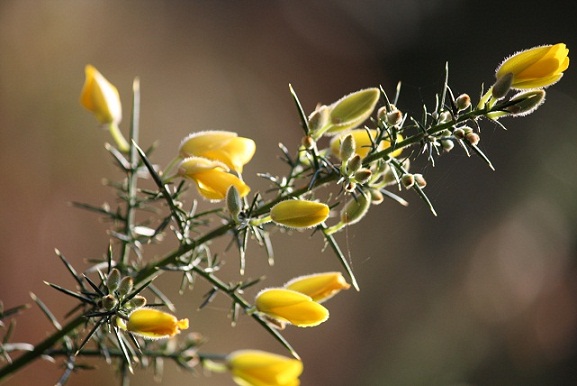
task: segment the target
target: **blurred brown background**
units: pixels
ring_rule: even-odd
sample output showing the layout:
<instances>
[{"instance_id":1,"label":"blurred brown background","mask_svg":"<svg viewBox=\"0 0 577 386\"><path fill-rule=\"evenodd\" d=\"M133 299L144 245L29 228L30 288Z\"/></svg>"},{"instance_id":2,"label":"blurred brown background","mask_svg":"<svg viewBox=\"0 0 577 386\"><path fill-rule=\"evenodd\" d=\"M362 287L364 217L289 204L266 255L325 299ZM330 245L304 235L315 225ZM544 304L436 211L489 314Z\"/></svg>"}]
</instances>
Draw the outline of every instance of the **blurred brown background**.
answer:
<instances>
[{"instance_id":1,"label":"blurred brown background","mask_svg":"<svg viewBox=\"0 0 577 386\"><path fill-rule=\"evenodd\" d=\"M283 142L293 150L301 137L298 118L287 87L291 82L308 112L319 102L330 103L345 94L364 87L381 85L392 94L397 81L403 81L400 108L417 114L424 102L431 108L442 83L445 60L450 63L450 83L456 93L467 92L476 100L481 82L492 82L494 69L506 55L535 45L566 42L573 56L577 50L577 34L571 1L525 2L439 0L234 2L230 1L0 1L0 296L6 307L30 302L29 291L36 293L61 318L71 304L41 282L45 280L70 287L74 284L52 252L57 247L81 271L87 258L101 258L108 245L107 227L93 214L69 207L71 200L92 203L114 202L113 192L101 184L101 178L119 176L103 146L110 136L96 128L95 120L77 103L87 62L95 65L121 92L126 118L121 127L127 129L132 78L139 75L142 87L141 145L160 143L153 160L162 166L171 160L181 139L191 131L211 129L232 130L257 141L257 153L244 175L253 186L267 187L254 175L258 172L283 173L276 143ZM349 250L362 291L348 291L329 301L330 321L314 329L288 328L285 335L305 360L302 385L577 385L577 283L575 234L577 222L577 79L573 63L560 83L548 91L548 102L529 118L503 120L509 131L485 123L480 144L498 170L493 173L478 157L467 158L459 149L439 160L435 168L416 162L429 181L427 190L440 216L434 218L415 194L404 195L411 203L407 209L388 201L371 212L366 220L338 237ZM203 311L196 311L203 287L193 294L177 298L179 314L191 318L191 329L207 335L206 352L254 348L284 353L281 347L246 317L233 329L226 318L228 303L222 298ZM275 233L276 266L266 270L262 253L253 245L246 276L267 275L266 285L278 285L298 274L340 268L330 251L322 252L320 239L305 233L292 237ZM52 385L63 371L56 365L40 361L6 382L10 385ZM51 328L36 307L19 317L14 341L39 342ZM163 385L232 385L228 374L189 375L168 366ZM113 372L102 362L92 362L103 370L74 374L69 385L117 384ZM140 371L133 379L134 386L154 384L151 371ZM226 253L227 268L236 269L237 255L234 251Z\"/></svg>"}]
</instances>

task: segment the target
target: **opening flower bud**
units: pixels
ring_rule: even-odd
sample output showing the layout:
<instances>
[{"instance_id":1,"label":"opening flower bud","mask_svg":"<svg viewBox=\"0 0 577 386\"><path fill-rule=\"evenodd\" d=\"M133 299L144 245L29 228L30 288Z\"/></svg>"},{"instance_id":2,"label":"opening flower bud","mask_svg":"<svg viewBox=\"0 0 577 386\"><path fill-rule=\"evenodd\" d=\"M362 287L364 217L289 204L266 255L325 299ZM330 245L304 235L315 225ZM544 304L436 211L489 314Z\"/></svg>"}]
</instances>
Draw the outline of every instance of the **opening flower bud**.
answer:
<instances>
[{"instance_id":1,"label":"opening flower bud","mask_svg":"<svg viewBox=\"0 0 577 386\"><path fill-rule=\"evenodd\" d=\"M497 83L502 78L511 74L512 78L510 87L514 89L525 89L542 88L547 87L555 83L563 76L563 72L568 68L569 64L568 50L563 42L553 45L545 45L536 47L516 53L508 58L497 68L496 73Z\"/></svg>"},{"instance_id":2,"label":"opening flower bud","mask_svg":"<svg viewBox=\"0 0 577 386\"><path fill-rule=\"evenodd\" d=\"M330 210L328 206L323 203L305 200L286 200L277 204L271 209L270 214L271 218L275 223L289 227L296 228L307 228L316 226L323 222L328 218Z\"/></svg>"},{"instance_id":3,"label":"opening flower bud","mask_svg":"<svg viewBox=\"0 0 577 386\"><path fill-rule=\"evenodd\" d=\"M188 319L178 319L174 316L168 313L152 308L138 308L129 315L127 325L120 324L120 327L132 333L146 338L155 339L167 338L178 334L181 330L188 329L189 325Z\"/></svg>"},{"instance_id":4,"label":"opening flower bud","mask_svg":"<svg viewBox=\"0 0 577 386\"><path fill-rule=\"evenodd\" d=\"M328 272L324 273L319 273L301 276L293 279L286 283L284 287L285 288L296 291L309 296L316 302L321 303L331 298L339 292L350 288L350 286L340 272Z\"/></svg>"},{"instance_id":5,"label":"opening flower bud","mask_svg":"<svg viewBox=\"0 0 577 386\"><path fill-rule=\"evenodd\" d=\"M301 361L296 359L257 350L239 350L228 355L226 361L227 365L236 384L240 386L296 386L300 384L299 377L304 369Z\"/></svg>"},{"instance_id":6,"label":"opening flower bud","mask_svg":"<svg viewBox=\"0 0 577 386\"><path fill-rule=\"evenodd\" d=\"M263 290L256 295L255 304L257 310L268 317L292 324L299 327L308 327L315 326L322 323L328 319L329 313L327 309L318 303L314 301L311 297L296 291L284 288L273 288Z\"/></svg>"}]
</instances>

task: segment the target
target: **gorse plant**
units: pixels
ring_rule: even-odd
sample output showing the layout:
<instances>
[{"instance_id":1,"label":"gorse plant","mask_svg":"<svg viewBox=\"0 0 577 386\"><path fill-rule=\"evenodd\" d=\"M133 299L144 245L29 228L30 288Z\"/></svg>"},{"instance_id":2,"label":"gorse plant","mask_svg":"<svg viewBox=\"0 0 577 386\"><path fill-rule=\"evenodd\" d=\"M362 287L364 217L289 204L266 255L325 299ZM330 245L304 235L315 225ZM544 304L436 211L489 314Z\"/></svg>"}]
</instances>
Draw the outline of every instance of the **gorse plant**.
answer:
<instances>
[{"instance_id":1,"label":"gorse plant","mask_svg":"<svg viewBox=\"0 0 577 386\"><path fill-rule=\"evenodd\" d=\"M78 303L62 321L38 297L33 299L57 330L38 344L11 342L16 317L26 306L0 309L2 381L38 358L63 358L65 369L57 384L64 384L75 370L82 369L84 357L100 357L118 368L122 385L127 384L136 367L158 366L167 359L190 371L198 367L217 372L229 372L236 384L258 386L298 385L303 364L296 351L282 335L282 328L316 326L328 320L330 307L324 302L343 290L360 286L334 235L363 219L367 212L388 198L405 205L402 190L412 190L435 212L425 190L427 183L423 175L411 171L410 159L422 153L433 165L437 157L455 150L477 155L493 169L490 160L480 148L480 126L485 120L502 126L501 118L524 116L536 110L544 102L545 88L558 81L569 66L568 49L562 43L525 50L507 59L497 68L495 81L475 103L469 94L455 95L448 83L448 74L431 110L425 108L420 117L408 116L400 106L400 84L394 95L388 95L381 87L369 88L348 94L332 104L320 105L307 115L292 86L291 90L303 132L302 142L293 148L280 146L287 170L285 175L260 174L272 187L265 193L253 192L243 178L258 147L253 140L228 131L199 131L183 139L173 161L163 168L153 163L151 150L144 150L139 142L139 80L133 82L133 102L129 139L124 138L119 128L123 114L117 89L92 66L86 66L86 80L80 101L112 135L114 145L105 146L124 176L122 180L112 185L120 199L118 207L75 204L110 220L112 237L105 258L81 273L57 250L57 255L74 280L76 288L67 288L55 283L46 284ZM211 288L200 308L219 294L229 297L232 323L249 316L289 351L284 355L231 347L230 354L203 353L203 339L186 316L186 310L175 310L172 301L154 282L159 275L177 275L184 293L198 280L206 281ZM270 232L275 226L310 230L315 237L323 238L342 266L342 272L307 273L276 287L264 286L262 281L244 278L250 242L263 247L272 259ZM239 279L232 284L218 277L221 264L211 242L219 238L230 238L239 250ZM146 251L149 244L161 244L170 237L179 245L153 261ZM194 200L191 206L183 200L191 183L202 200L210 200L211 209L199 211ZM244 289L253 286L261 287L255 299L246 299ZM155 189L143 188L141 182L143 175L152 179ZM332 185L338 188L327 191L318 188Z\"/></svg>"}]
</instances>

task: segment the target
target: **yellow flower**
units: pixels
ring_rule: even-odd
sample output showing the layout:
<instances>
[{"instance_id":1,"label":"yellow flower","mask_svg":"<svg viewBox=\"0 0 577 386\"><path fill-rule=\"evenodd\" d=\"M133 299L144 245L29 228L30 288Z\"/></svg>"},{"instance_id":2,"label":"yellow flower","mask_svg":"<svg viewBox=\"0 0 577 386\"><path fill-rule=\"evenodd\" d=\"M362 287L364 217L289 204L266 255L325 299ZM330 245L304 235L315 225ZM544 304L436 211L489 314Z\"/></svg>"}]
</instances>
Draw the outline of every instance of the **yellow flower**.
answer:
<instances>
[{"instance_id":1,"label":"yellow flower","mask_svg":"<svg viewBox=\"0 0 577 386\"><path fill-rule=\"evenodd\" d=\"M174 316L170 314L156 309L148 308L138 308L130 314L126 325L120 324L120 327L130 332L147 338L156 339L171 337L177 334L182 330L189 328L189 323L188 319L181 319L179 320Z\"/></svg>"},{"instance_id":2,"label":"yellow flower","mask_svg":"<svg viewBox=\"0 0 577 386\"><path fill-rule=\"evenodd\" d=\"M299 377L303 370L302 362L299 360L262 351L256 350L239 350L228 355L227 360L227 364L232 374L233 379L237 385L244 386L296 386L300 385Z\"/></svg>"},{"instance_id":3,"label":"yellow flower","mask_svg":"<svg viewBox=\"0 0 577 386\"><path fill-rule=\"evenodd\" d=\"M276 223L289 227L298 228L306 228L313 227L325 221L329 215L330 210L328 206L323 203L305 200L287 200L274 205L270 212L271 219Z\"/></svg>"},{"instance_id":4,"label":"yellow flower","mask_svg":"<svg viewBox=\"0 0 577 386\"><path fill-rule=\"evenodd\" d=\"M202 131L204 132L193 133L183 139L179 149L180 156L183 158L194 156L202 157L222 162L236 172L241 173L243 168L252 158L256 150L256 146L253 140L248 138L238 137L236 133L225 131Z\"/></svg>"},{"instance_id":5,"label":"yellow flower","mask_svg":"<svg viewBox=\"0 0 577 386\"><path fill-rule=\"evenodd\" d=\"M355 153L359 155L362 158L366 157L371 149L374 142L377 137L377 130L373 129L369 130L361 129L357 129L342 134L332 139L330 143L331 152L337 157L340 157L340 151L341 143L347 135L351 135L353 138L355 146ZM379 151L389 148L391 145L390 140L384 139L380 143L377 149ZM392 157L396 157L402 153L402 149L399 149L389 154ZM401 135L397 135L397 141L401 141L403 139Z\"/></svg>"},{"instance_id":6,"label":"yellow flower","mask_svg":"<svg viewBox=\"0 0 577 386\"><path fill-rule=\"evenodd\" d=\"M563 76L563 72L568 68L569 64L568 50L563 42L553 45L547 45L535 47L527 50L522 51L506 59L496 70L496 79L500 79L508 74L512 74L513 78L510 88L519 89L544 88L557 82Z\"/></svg>"},{"instance_id":7,"label":"yellow flower","mask_svg":"<svg viewBox=\"0 0 577 386\"><path fill-rule=\"evenodd\" d=\"M327 320L329 316L328 310L317 302L313 301L311 297L293 290L282 288L273 288L263 290L256 295L255 305L257 310L268 317L283 323L289 323L301 327L306 327L315 326Z\"/></svg>"},{"instance_id":8,"label":"yellow flower","mask_svg":"<svg viewBox=\"0 0 577 386\"><path fill-rule=\"evenodd\" d=\"M228 172L228 167L219 161L215 161L200 157L190 157L185 159L179 164L178 171L179 175L192 179L197 185L199 193L206 198L212 200L223 200L226 196L227 191L230 186L235 186L241 198L245 196L249 193L250 189L240 178Z\"/></svg>"},{"instance_id":9,"label":"yellow flower","mask_svg":"<svg viewBox=\"0 0 577 386\"><path fill-rule=\"evenodd\" d=\"M342 290L350 289L350 286L340 272L327 272L325 273L319 273L301 276L293 279L286 283L284 287L285 288L299 292L311 297L315 301L319 303L329 299Z\"/></svg>"},{"instance_id":10,"label":"yellow flower","mask_svg":"<svg viewBox=\"0 0 577 386\"><path fill-rule=\"evenodd\" d=\"M91 65L87 65L85 68L86 79L81 94L81 104L87 109L93 113L101 124L118 124L121 120L122 116L122 112L119 94L115 86L110 83L107 79L103 77L97 69Z\"/></svg>"}]
</instances>

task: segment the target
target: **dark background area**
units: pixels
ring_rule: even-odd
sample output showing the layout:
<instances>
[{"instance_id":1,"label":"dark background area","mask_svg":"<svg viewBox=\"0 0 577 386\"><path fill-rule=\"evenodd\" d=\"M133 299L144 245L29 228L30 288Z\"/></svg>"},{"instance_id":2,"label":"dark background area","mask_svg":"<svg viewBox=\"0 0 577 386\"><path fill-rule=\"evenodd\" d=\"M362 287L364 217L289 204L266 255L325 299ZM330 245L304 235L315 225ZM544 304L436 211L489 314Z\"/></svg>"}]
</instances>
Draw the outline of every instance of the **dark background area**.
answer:
<instances>
[{"instance_id":1,"label":"dark background area","mask_svg":"<svg viewBox=\"0 0 577 386\"><path fill-rule=\"evenodd\" d=\"M123 130L127 130L132 78L139 76L142 88L141 145L159 144L153 161L164 166L174 157L180 140L190 132L201 130L231 130L257 141L257 153L243 174L255 191L267 188L256 172L284 173L277 142L295 150L302 134L287 84L292 83L308 113L320 102L330 103L350 92L379 84L392 95L399 80L403 85L399 108L418 115L424 103L431 109L443 82L445 63L449 62L450 84L455 93L468 92L476 102L482 85L493 82L495 68L508 54L538 45L565 42L573 56L577 46L574 6L568 1L471 1L443 0L234 2L230 1L53 1L3 0L0 4L0 295L7 308L30 301L29 292L35 293L61 318L71 305L43 283L43 279L69 287L74 285L53 252L56 247L80 270L87 267L86 259L102 257L108 245L107 225L92 214L70 207L69 201L93 203L114 202L113 192L100 179L120 177L102 144L110 139L78 103L86 63L91 63L119 88L124 108ZM440 216L434 217L415 194L402 194L411 203L406 209L388 201L373 209L364 221L338 236L349 252L362 291L348 291L329 301L330 321L313 329L290 328L284 333L305 361L302 385L455 385L577 385L577 288L576 283L577 167L577 80L573 64L559 83L548 90L546 103L528 118L503 119L507 132L489 122L482 126L480 145L497 168L494 173L477 157L468 158L459 148L439 159L434 168L419 160L413 166L428 179L427 192ZM283 349L247 317L231 328L225 298L198 312L203 286L191 294L176 298L179 314L191 318L191 329L208 336L203 351L224 353L243 348L256 348L284 354ZM267 276L265 285L274 286L303 273L340 269L337 261L316 236L305 233L273 235L277 264L268 270L262 252L253 246L248 260L247 277ZM40 342L52 328L36 307L19 317L14 341ZM56 365L39 361L9 380L7 385L53 385L63 370ZM162 384L232 385L228 374L185 374L168 365ZM114 371L96 360L99 370L75 374L69 385L115 384ZM133 385L154 385L151 371L138 371ZM232 251L224 255L232 278L237 267L237 254ZM167 289L175 284L163 279Z\"/></svg>"}]
</instances>

